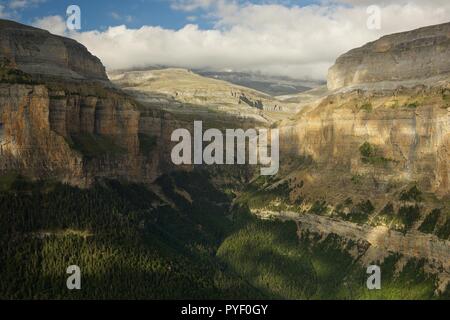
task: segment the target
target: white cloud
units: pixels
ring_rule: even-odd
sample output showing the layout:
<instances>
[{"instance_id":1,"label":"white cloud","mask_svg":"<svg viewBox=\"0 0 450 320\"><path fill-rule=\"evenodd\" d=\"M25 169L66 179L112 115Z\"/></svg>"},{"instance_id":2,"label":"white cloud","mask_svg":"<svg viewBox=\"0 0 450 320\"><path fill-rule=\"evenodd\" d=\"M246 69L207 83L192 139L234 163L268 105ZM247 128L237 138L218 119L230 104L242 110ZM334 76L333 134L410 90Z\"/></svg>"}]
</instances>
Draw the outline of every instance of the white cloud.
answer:
<instances>
[{"instance_id":1,"label":"white cloud","mask_svg":"<svg viewBox=\"0 0 450 320\"><path fill-rule=\"evenodd\" d=\"M113 19L120 21L124 21L129 23L133 21L133 17L129 15L127 15L123 16L116 12L111 12L110 15Z\"/></svg>"},{"instance_id":2,"label":"white cloud","mask_svg":"<svg viewBox=\"0 0 450 320\"><path fill-rule=\"evenodd\" d=\"M19 10L32 6L45 2L47 0L11 0L8 5L9 8L13 10Z\"/></svg>"},{"instance_id":3,"label":"white cloud","mask_svg":"<svg viewBox=\"0 0 450 320\"><path fill-rule=\"evenodd\" d=\"M33 22L33 26L50 31L52 33L58 35L63 35L67 36L66 22L65 21L61 16L50 16L39 19L37 19Z\"/></svg>"},{"instance_id":4,"label":"white cloud","mask_svg":"<svg viewBox=\"0 0 450 320\"><path fill-rule=\"evenodd\" d=\"M21 13L23 10L28 8L37 6L37 5L45 2L48 0L18 0L2 1L0 0L0 18L12 19L16 20L20 20Z\"/></svg>"},{"instance_id":5,"label":"white cloud","mask_svg":"<svg viewBox=\"0 0 450 320\"><path fill-rule=\"evenodd\" d=\"M210 7L216 2L221 1L219 0L172 0L171 3L172 1L171 7L176 10L180 10L189 12L192 11L199 9L206 9Z\"/></svg>"},{"instance_id":6,"label":"white cloud","mask_svg":"<svg viewBox=\"0 0 450 320\"><path fill-rule=\"evenodd\" d=\"M5 13L5 8L4 6L0 4L0 18L7 18L8 16L6 12Z\"/></svg>"},{"instance_id":7,"label":"white cloud","mask_svg":"<svg viewBox=\"0 0 450 320\"><path fill-rule=\"evenodd\" d=\"M14 0L10 2L9 5L10 8L15 10L16 9L21 9L26 7L28 3L28 1L26 0Z\"/></svg>"},{"instance_id":8,"label":"white cloud","mask_svg":"<svg viewBox=\"0 0 450 320\"><path fill-rule=\"evenodd\" d=\"M121 17L118 13L114 12L111 12L110 15L113 19L120 20L121 18Z\"/></svg>"},{"instance_id":9,"label":"white cloud","mask_svg":"<svg viewBox=\"0 0 450 320\"><path fill-rule=\"evenodd\" d=\"M180 10L208 9L207 13L216 20L215 28L203 30L194 24L189 24L178 30L171 30L153 26L144 26L139 29L131 29L124 26L111 27L103 31L95 31L76 33L69 35L81 42L92 52L99 57L109 69L126 68L153 64L170 65L193 68L205 68L259 71L279 75L286 75L302 78L325 79L328 67L333 64L338 55L383 35L448 21L450 16L450 2L438 0L423 1L417 0L379 3L382 9L382 30L370 30L365 26L368 16L366 12L367 5L359 5L356 0L344 0L346 5L337 5L335 1L304 7L271 4L257 5L249 3L238 4L234 1L189 0L176 2ZM39 20L39 25L58 33L64 28L64 21L51 17ZM366 1L371 4L376 1Z\"/></svg>"}]
</instances>

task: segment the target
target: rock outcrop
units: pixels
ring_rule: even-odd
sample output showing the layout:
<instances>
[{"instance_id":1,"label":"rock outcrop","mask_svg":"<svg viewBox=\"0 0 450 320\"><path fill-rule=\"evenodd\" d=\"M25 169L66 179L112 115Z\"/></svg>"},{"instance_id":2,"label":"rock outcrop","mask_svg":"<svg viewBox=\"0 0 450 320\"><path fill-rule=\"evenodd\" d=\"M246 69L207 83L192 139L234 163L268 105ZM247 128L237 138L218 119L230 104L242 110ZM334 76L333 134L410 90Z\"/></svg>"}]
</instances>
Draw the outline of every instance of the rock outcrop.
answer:
<instances>
[{"instance_id":1,"label":"rock outcrop","mask_svg":"<svg viewBox=\"0 0 450 320\"><path fill-rule=\"evenodd\" d=\"M385 186L394 183L418 183L422 190L432 192L441 196L450 194L450 104L447 97L450 96L450 87L405 89L375 94L360 91L356 91L329 96L316 106L299 114L295 122L280 127L280 145L284 153L311 157L320 168L322 175L331 177L339 175L342 180L355 176L371 176ZM376 150L368 159L364 158L360 148L365 142Z\"/></svg>"},{"instance_id":2,"label":"rock outcrop","mask_svg":"<svg viewBox=\"0 0 450 320\"><path fill-rule=\"evenodd\" d=\"M418 183L422 189L443 196L450 194L450 117L450 26L450 22L401 33L385 36L360 48L352 50L338 58L328 75L328 88L335 91L325 98L312 103L299 113L295 122L281 128L281 147L285 146L285 152L293 151L312 158L322 169L322 175L331 178L339 171L342 180L347 176L372 176L377 182L386 186L396 183L401 184ZM374 148L374 153L369 160L362 156L360 148L365 143Z\"/></svg>"},{"instance_id":3,"label":"rock outcrop","mask_svg":"<svg viewBox=\"0 0 450 320\"><path fill-rule=\"evenodd\" d=\"M51 34L47 31L20 24L16 22L5 20L0 20L0 60L7 59L16 65L18 69L32 75L36 78L62 78L68 80L93 80L108 81L104 67L99 59L91 54L85 47L73 40Z\"/></svg>"},{"instance_id":4,"label":"rock outcrop","mask_svg":"<svg viewBox=\"0 0 450 320\"><path fill-rule=\"evenodd\" d=\"M85 47L73 40L52 35L46 31L26 26L10 21L0 20L0 173L14 171L33 179L55 179L79 186L88 186L98 177L117 178L141 182L152 182L159 174L159 154L150 148L143 148L142 138L152 140L154 136L144 136L140 130L141 120L138 104L110 83L100 60L89 53ZM162 114L157 112L150 115L161 119ZM154 129L155 137L161 130L161 126Z\"/></svg>"},{"instance_id":5,"label":"rock outcrop","mask_svg":"<svg viewBox=\"0 0 450 320\"><path fill-rule=\"evenodd\" d=\"M0 125L2 129L0 133L0 172L15 171L27 176L38 179L42 178L53 177L66 182L74 182L83 175L82 156L70 148L63 137L52 130L49 120L50 109L48 92L45 86L33 86L0 84Z\"/></svg>"},{"instance_id":6,"label":"rock outcrop","mask_svg":"<svg viewBox=\"0 0 450 320\"><path fill-rule=\"evenodd\" d=\"M180 127L191 128L193 120L209 119L215 125L227 125L231 123L239 127L270 122L267 117L282 117L283 112L275 112L275 106L292 107L291 103L284 103L252 90L201 77L185 70L175 69L112 74L114 80L142 101L142 105L110 86L101 62L75 41L51 35L47 32L8 21L0 21L0 56L10 61L9 68L18 68L42 84L20 83L22 73L15 84L5 83L0 88L0 130L3 154L0 165L3 171L17 169L34 177L43 178L53 173L63 180L86 185L97 176L125 178L136 181L150 182L163 172L171 168L170 160L171 132ZM281 153L309 156L326 172L336 176L336 168L344 175L375 175L387 185L393 182L404 183L417 182L422 189L443 196L450 194L449 137L450 86L439 85L431 88L421 86L411 89L369 93L357 90L327 97L300 112L295 120L281 125ZM384 43L390 44L382 54L404 47L404 63L410 63L414 43L425 53L430 50L436 54L432 60L436 68L444 73L447 69L438 66L447 62L438 55L446 51L448 24L383 38ZM376 163L364 163L358 148L366 142L377 148ZM418 72L426 76L436 74L429 65L429 73L423 73L422 65L418 63ZM249 102L262 102L263 110L250 106ZM374 53L366 48L368 62ZM340 58L336 65L336 70L343 66ZM55 85L54 77L60 77ZM373 43L370 48L381 45Z\"/></svg>"},{"instance_id":7,"label":"rock outcrop","mask_svg":"<svg viewBox=\"0 0 450 320\"><path fill-rule=\"evenodd\" d=\"M152 182L158 175L158 154L141 151L139 127L140 115L134 102L118 94L109 92L105 95L94 96L86 94L81 88L70 93L63 90L55 91L44 85L0 84L0 174L13 171L33 179L54 179L78 186L88 186L98 177L117 178L141 182Z\"/></svg>"},{"instance_id":8,"label":"rock outcrop","mask_svg":"<svg viewBox=\"0 0 450 320\"><path fill-rule=\"evenodd\" d=\"M336 90L348 87L359 88L370 88L377 87L381 89L392 89L399 85L413 85L429 81L434 82L450 75L450 31L450 23L446 23L401 33L385 36L376 41L367 44L362 47L349 51L337 59L335 65L330 68L328 76L328 86L330 90Z\"/></svg>"},{"instance_id":9,"label":"rock outcrop","mask_svg":"<svg viewBox=\"0 0 450 320\"><path fill-rule=\"evenodd\" d=\"M349 240L357 244L357 250L349 251L357 261L366 267L375 262L381 262L390 255L397 254L401 255L406 261L410 259L420 260L424 259L426 262L427 271L438 276L438 290L443 293L446 287L450 284L450 241L446 240L440 239L434 235L426 234L416 231L412 231L405 234L403 233L391 230L385 226L372 227L367 225L361 225L328 217L310 214L300 214L293 212L272 213L272 217L284 220L292 220L296 222L298 227L298 237L305 237L318 235L323 239L332 234L336 235L345 240Z\"/></svg>"},{"instance_id":10,"label":"rock outcrop","mask_svg":"<svg viewBox=\"0 0 450 320\"><path fill-rule=\"evenodd\" d=\"M75 41L52 35L48 32L9 21L0 20L0 143L1 147L0 174L14 171L33 179L55 179L79 186L88 186L99 177L103 177L138 182L151 183L162 173L173 169L170 154L171 148L174 144L170 139L172 132L180 127L192 130L194 120L202 120L226 126L238 125L244 128L255 123L267 123L266 119L258 114L263 111L245 104L239 105L240 97L246 93L250 102L258 100L274 102L271 98L250 89L240 88L239 92L232 92L233 85L223 86L222 82L197 76L185 70L169 70L169 75L175 74L175 78L170 78L167 88L158 93L147 87L142 91L144 104L137 102L109 82L101 62ZM176 79L178 75L184 75L180 81L203 79L205 87L189 90L184 87L171 91L175 86L171 81ZM142 79L135 77L136 73L125 75L123 81L139 84ZM206 90L211 84L216 89L222 86L222 90ZM236 113L229 113L224 109L241 110ZM166 78L162 77L160 81L164 82Z\"/></svg>"}]
</instances>

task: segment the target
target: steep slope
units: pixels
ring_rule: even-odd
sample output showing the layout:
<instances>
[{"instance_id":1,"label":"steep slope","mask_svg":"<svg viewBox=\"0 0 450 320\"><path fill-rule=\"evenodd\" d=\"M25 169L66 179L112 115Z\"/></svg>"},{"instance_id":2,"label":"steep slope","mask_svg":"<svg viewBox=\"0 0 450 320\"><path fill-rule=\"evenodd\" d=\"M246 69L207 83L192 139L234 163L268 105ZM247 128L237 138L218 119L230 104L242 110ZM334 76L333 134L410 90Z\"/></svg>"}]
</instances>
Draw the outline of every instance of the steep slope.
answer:
<instances>
[{"instance_id":1,"label":"steep slope","mask_svg":"<svg viewBox=\"0 0 450 320\"><path fill-rule=\"evenodd\" d=\"M423 190L442 196L450 195L449 179L450 175L449 159L450 141L450 75L446 75L446 70L450 70L450 63L445 53L449 48L447 39L450 23L388 36L355 50L337 59L336 63L329 71L329 87L343 89L303 108L294 121L285 121L281 126L282 145L286 154L294 154L310 157L322 170L322 175L332 177L337 175L360 176L371 176L383 185L416 183ZM383 59L384 55L394 55L398 51L403 52L397 67L390 66L391 60ZM391 80L395 79L407 79L417 84L405 87ZM364 70L361 75L379 74L375 77L358 78L353 72ZM389 81L394 87L381 89L379 85ZM386 45L384 52L372 51L383 44ZM354 89L354 85L365 83L365 88ZM419 63L431 58L432 63ZM376 63L369 63L372 59L378 59ZM403 67L409 69L408 73L404 72ZM355 61L352 57L359 57Z\"/></svg>"},{"instance_id":2,"label":"steep slope","mask_svg":"<svg viewBox=\"0 0 450 320\"><path fill-rule=\"evenodd\" d=\"M224 71L224 72L208 70L193 70L198 74L206 77L226 81L241 86L253 89L267 94L273 96L279 96L299 93L321 85L320 81L313 81L294 79L289 77L277 76L271 76L259 73Z\"/></svg>"},{"instance_id":3,"label":"steep slope","mask_svg":"<svg viewBox=\"0 0 450 320\"><path fill-rule=\"evenodd\" d=\"M298 111L297 105L280 101L266 94L247 88L235 85L224 81L203 77L185 69L178 69L171 68L167 69L139 71L125 71L110 72L109 76L114 83L144 104L163 103L166 110L182 113L201 114L207 112L215 112L219 114L227 114L237 117L253 119L264 123Z\"/></svg>"},{"instance_id":4,"label":"steep slope","mask_svg":"<svg viewBox=\"0 0 450 320\"><path fill-rule=\"evenodd\" d=\"M136 102L114 88L107 78L104 67L98 58L91 55L86 48L72 40L53 35L48 32L9 21L0 20L0 134L1 148L0 169L2 173L15 171L34 179L55 179L77 185L85 186L90 185L98 176L150 182L158 176L159 153L151 153L150 148L142 148L141 138L149 140L153 137L141 137L139 128L140 113ZM154 117L161 118L162 113L155 113Z\"/></svg>"},{"instance_id":5,"label":"steep slope","mask_svg":"<svg viewBox=\"0 0 450 320\"><path fill-rule=\"evenodd\" d=\"M354 50L339 58L329 72L328 88L335 91L326 97L308 104L292 119L280 123L281 169L277 177L256 184L244 198L254 213L286 219L286 212L295 214L289 218L299 222L299 236L303 240L312 234L314 241L334 235L341 239L344 250L349 242L366 243L370 249L356 259L365 266L373 260L382 261L393 252L404 256L394 268L402 269L412 256L424 260L427 271L438 274L439 291L443 292L450 282L448 260L450 227L450 179L450 70L448 34L450 23L384 37L378 41ZM369 235L377 235L383 229L385 242L358 234L360 227Z\"/></svg>"},{"instance_id":6,"label":"steep slope","mask_svg":"<svg viewBox=\"0 0 450 320\"><path fill-rule=\"evenodd\" d=\"M115 83L136 97L139 103L113 87L104 77L103 66L80 45L35 29L3 21L6 38L0 72L0 241L4 249L0 254L0 296L7 298L261 298L431 298L449 291L448 258L450 233L449 180L449 84L444 82L392 90L348 90L325 97L316 92L311 93L313 103L304 105L295 117L281 123L281 169L278 176L253 178L253 171L246 166L226 166L188 173L163 174L173 169L169 161L170 135L175 128L191 128L193 120L208 120L208 125L238 127L269 125L276 119L292 116L304 97L294 97L294 103L282 102L255 91L199 76L181 69L138 72L112 73ZM86 277L86 289L72 295L66 289L64 267L79 262L92 273ZM382 264L385 290L369 293L364 284L367 264ZM258 220L248 214L248 209L261 217L294 220L297 224ZM143 182L147 185L123 183L116 180ZM81 189L64 185L60 182L91 188ZM43 54L54 49L64 54ZM388 72L379 82L390 81ZM428 77L442 76L439 70Z\"/></svg>"},{"instance_id":7,"label":"steep slope","mask_svg":"<svg viewBox=\"0 0 450 320\"><path fill-rule=\"evenodd\" d=\"M450 67L448 60L450 53L450 23L446 23L410 31L386 36L376 41L367 44L360 48L354 49L338 58L335 65L330 69L328 77L328 86L330 90L341 89L345 87L364 88L376 87L380 89L392 89L401 84L410 86L426 83L430 84L448 76L450 72Z\"/></svg>"},{"instance_id":8,"label":"steep slope","mask_svg":"<svg viewBox=\"0 0 450 320\"><path fill-rule=\"evenodd\" d=\"M316 106L310 108L297 115L295 122L287 124L281 127L282 146L286 147L285 151L312 157L325 171L333 175L333 170L344 171L348 175L363 175L376 176L377 180L385 185L392 183L418 183L423 189L442 196L450 194L449 179L450 117L448 97L450 93L450 86L429 88L401 89L391 92L380 92L376 94L357 91L329 96ZM364 145L370 148L366 153L360 148Z\"/></svg>"},{"instance_id":9,"label":"steep slope","mask_svg":"<svg viewBox=\"0 0 450 320\"><path fill-rule=\"evenodd\" d=\"M150 183L163 173L174 169L170 159L171 147L175 144L170 141L171 133L178 128L192 129L194 120L204 120L205 126L214 127L244 128L269 125L295 110L296 104L284 104L262 93L246 88L199 76L185 70L176 69L111 74L116 83L137 98L138 102L108 81L103 65L81 45L72 40L53 35L48 32L9 21L1 20L0 73L0 128L1 153L0 168L2 173L16 171L35 180L52 178L80 186L90 186L98 177L117 178L133 181Z\"/></svg>"},{"instance_id":10,"label":"steep slope","mask_svg":"<svg viewBox=\"0 0 450 320\"><path fill-rule=\"evenodd\" d=\"M20 24L14 21L0 20L0 61L7 59L17 66L17 68L37 78L63 78L67 80L95 80L108 81L104 67L98 58L90 54L86 48L75 41L71 39L53 35L47 31Z\"/></svg>"}]
</instances>

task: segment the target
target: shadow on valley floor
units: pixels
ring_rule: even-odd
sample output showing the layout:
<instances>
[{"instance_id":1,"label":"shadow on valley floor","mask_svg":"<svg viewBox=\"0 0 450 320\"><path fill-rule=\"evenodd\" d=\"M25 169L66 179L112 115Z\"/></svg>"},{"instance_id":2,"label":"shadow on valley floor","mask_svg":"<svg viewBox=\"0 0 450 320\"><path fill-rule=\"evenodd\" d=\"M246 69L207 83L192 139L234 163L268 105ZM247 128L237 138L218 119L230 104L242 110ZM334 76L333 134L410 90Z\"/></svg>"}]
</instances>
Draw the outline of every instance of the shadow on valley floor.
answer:
<instances>
[{"instance_id":1,"label":"shadow on valley floor","mask_svg":"<svg viewBox=\"0 0 450 320\"><path fill-rule=\"evenodd\" d=\"M311 236L298 241L296 225L292 222L262 221L251 215L246 205L232 204L233 197L214 186L210 174L201 170L188 173L176 173L159 178L156 193L144 186L115 181L100 181L90 189L81 189L50 182L30 182L23 180L9 189L0 191L0 243L3 249L0 254L0 297L6 299L254 299L368 299L372 298L417 299L433 298L434 280L422 273L420 265L409 265L398 275L385 280L385 289L378 292L369 292L365 287L366 273L344 249L348 245L335 236L319 241ZM69 292L66 288L66 268L74 263L82 268L82 291Z\"/></svg>"}]
</instances>

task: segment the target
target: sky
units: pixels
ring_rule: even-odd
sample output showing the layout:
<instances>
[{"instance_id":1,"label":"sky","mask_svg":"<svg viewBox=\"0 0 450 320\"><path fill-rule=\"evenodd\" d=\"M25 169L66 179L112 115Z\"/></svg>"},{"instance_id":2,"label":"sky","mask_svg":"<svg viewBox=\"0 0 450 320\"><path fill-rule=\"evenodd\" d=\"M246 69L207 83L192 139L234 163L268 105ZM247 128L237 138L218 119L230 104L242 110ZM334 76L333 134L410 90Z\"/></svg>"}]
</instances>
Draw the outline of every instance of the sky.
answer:
<instances>
[{"instance_id":1,"label":"sky","mask_svg":"<svg viewBox=\"0 0 450 320\"><path fill-rule=\"evenodd\" d=\"M271 75L281 75L301 79L324 80L330 67L339 55L384 35L439 23L450 22L450 0L397 0L393 1L375 0L94 0L0 0L0 18L13 20L45 29L55 34L70 37L82 43L105 64L108 70L134 68L157 65L226 71L239 71L260 72ZM71 4L79 5L81 12L81 29L73 31L66 28L67 8Z\"/></svg>"}]
</instances>

